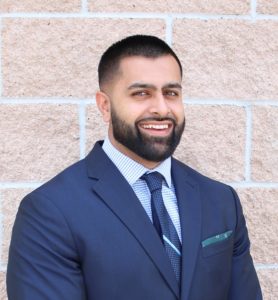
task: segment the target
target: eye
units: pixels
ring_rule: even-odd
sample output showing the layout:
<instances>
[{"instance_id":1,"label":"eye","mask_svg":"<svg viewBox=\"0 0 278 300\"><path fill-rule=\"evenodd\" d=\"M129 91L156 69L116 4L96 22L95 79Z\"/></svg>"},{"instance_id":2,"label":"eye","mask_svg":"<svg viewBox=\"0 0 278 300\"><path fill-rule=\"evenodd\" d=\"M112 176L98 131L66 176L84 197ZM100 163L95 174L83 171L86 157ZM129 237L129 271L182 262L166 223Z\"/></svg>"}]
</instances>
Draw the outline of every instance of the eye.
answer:
<instances>
[{"instance_id":1,"label":"eye","mask_svg":"<svg viewBox=\"0 0 278 300\"><path fill-rule=\"evenodd\" d=\"M166 90L164 93L165 96L174 97L175 97L179 96L179 92L178 92L174 90Z\"/></svg>"},{"instance_id":2,"label":"eye","mask_svg":"<svg viewBox=\"0 0 278 300\"><path fill-rule=\"evenodd\" d=\"M140 90L142 91L136 91L132 93L132 96L136 96L143 97L149 95L149 93L147 91L143 90L144 91Z\"/></svg>"}]
</instances>

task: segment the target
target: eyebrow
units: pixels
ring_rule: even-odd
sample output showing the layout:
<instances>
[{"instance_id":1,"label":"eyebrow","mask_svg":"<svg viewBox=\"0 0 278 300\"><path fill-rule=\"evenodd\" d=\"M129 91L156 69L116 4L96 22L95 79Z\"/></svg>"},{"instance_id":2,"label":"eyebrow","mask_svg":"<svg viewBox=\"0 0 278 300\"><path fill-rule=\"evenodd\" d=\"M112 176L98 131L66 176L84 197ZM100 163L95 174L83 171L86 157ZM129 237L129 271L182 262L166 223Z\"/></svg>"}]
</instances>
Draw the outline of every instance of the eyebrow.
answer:
<instances>
[{"instance_id":1,"label":"eyebrow","mask_svg":"<svg viewBox=\"0 0 278 300\"><path fill-rule=\"evenodd\" d=\"M128 87L128 91L129 90L140 88L147 88L155 90L157 90L157 87L155 85L144 83L133 83ZM163 88L161 89L170 88L182 89L182 88L181 84L174 82L172 83L168 83L161 87Z\"/></svg>"}]
</instances>

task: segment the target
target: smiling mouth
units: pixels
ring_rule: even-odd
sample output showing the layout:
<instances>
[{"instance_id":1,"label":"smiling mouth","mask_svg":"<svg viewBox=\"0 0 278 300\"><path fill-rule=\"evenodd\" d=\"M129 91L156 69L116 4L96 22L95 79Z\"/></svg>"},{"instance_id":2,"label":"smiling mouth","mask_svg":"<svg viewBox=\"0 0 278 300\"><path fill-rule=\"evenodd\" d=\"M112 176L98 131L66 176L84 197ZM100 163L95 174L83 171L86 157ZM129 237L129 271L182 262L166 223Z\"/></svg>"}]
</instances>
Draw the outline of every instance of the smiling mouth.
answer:
<instances>
[{"instance_id":1,"label":"smiling mouth","mask_svg":"<svg viewBox=\"0 0 278 300\"><path fill-rule=\"evenodd\" d=\"M142 124L141 127L145 129L151 129L160 130L167 129L169 128L169 124L160 124L162 125L156 124Z\"/></svg>"},{"instance_id":2,"label":"smiling mouth","mask_svg":"<svg viewBox=\"0 0 278 300\"><path fill-rule=\"evenodd\" d=\"M143 121L138 124L140 129L144 132L150 135L155 136L159 136L163 137L164 136L168 136L171 132L173 128L173 121L165 120L161 121L150 120L146 121Z\"/></svg>"}]
</instances>

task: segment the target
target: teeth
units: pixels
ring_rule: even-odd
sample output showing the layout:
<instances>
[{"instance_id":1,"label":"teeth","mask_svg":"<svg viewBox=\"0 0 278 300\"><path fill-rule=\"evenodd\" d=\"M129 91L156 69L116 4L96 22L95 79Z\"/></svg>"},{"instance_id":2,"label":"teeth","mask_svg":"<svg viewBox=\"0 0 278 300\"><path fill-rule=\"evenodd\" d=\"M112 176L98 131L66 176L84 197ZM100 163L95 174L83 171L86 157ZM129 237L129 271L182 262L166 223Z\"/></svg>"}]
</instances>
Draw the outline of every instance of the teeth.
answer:
<instances>
[{"instance_id":1,"label":"teeth","mask_svg":"<svg viewBox=\"0 0 278 300\"><path fill-rule=\"evenodd\" d=\"M143 128L148 129L159 129L157 130L161 129L159 130L163 129L167 129L168 128L168 124L158 125L150 124L148 125L146 124L142 126Z\"/></svg>"}]
</instances>

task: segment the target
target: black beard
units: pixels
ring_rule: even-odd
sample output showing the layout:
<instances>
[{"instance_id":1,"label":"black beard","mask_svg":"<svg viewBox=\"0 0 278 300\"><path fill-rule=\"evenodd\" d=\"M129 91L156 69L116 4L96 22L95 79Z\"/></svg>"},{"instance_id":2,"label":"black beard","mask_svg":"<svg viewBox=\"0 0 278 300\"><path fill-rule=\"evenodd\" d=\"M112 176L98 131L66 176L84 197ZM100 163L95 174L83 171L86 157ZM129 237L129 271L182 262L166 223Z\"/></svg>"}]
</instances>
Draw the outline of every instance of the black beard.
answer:
<instances>
[{"instance_id":1,"label":"black beard","mask_svg":"<svg viewBox=\"0 0 278 300\"><path fill-rule=\"evenodd\" d=\"M135 126L128 125L125 121L120 119L117 114L113 108L111 108L111 116L113 135L116 140L130 150L139 156L149 161L156 162L160 162L171 156L174 152L176 148L180 141L185 125L185 118L179 126L173 118L147 118L139 120L135 122ZM140 132L138 123L143 121L171 121L173 127L172 131L170 135L166 137L153 137Z\"/></svg>"}]
</instances>

